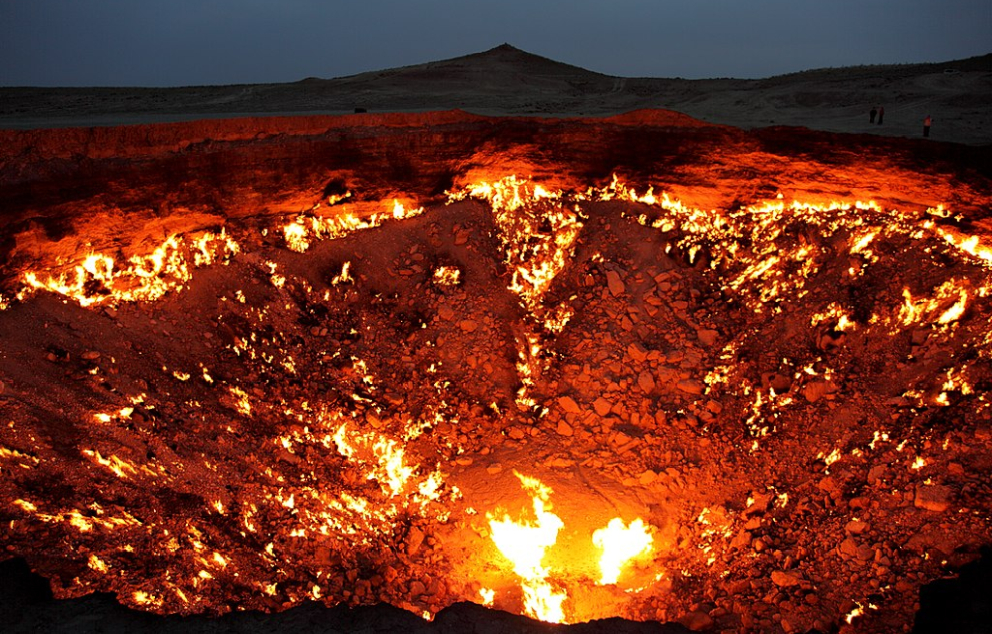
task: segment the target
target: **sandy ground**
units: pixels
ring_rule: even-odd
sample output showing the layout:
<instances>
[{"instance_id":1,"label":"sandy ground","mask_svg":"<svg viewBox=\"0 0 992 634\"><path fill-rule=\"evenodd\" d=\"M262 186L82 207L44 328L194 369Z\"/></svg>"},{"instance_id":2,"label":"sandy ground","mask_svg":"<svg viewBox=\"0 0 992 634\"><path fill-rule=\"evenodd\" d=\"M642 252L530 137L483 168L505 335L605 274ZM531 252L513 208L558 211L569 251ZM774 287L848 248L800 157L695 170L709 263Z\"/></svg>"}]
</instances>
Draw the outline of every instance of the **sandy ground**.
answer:
<instances>
[{"instance_id":1,"label":"sandy ground","mask_svg":"<svg viewBox=\"0 0 992 634\"><path fill-rule=\"evenodd\" d=\"M682 112L705 121L747 128L788 125L827 131L921 138L923 118L933 116L932 139L967 144L992 144L992 111L987 107L992 90L992 55L938 64L874 66L814 70L758 80L719 79L697 80L611 77L539 57L505 45L485 52L453 59L335 79L312 79L286 84L161 88L0 88L0 127L20 128L117 125L251 115L346 114L360 107L372 112L420 111L459 108L480 114L570 117L611 115L641 108L664 108ZM870 124L868 113L873 105L885 106L884 124Z\"/></svg>"}]
</instances>

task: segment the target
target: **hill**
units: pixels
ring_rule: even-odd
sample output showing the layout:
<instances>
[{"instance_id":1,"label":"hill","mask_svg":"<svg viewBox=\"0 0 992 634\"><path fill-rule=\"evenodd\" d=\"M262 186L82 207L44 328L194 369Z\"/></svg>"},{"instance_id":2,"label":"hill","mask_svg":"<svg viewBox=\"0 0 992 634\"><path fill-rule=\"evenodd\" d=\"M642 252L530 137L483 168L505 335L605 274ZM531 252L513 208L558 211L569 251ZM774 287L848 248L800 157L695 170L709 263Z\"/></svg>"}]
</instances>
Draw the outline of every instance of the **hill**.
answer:
<instances>
[{"instance_id":1,"label":"hill","mask_svg":"<svg viewBox=\"0 0 992 634\"><path fill-rule=\"evenodd\" d=\"M756 80L728 79L701 80L611 77L538 56L505 44L487 51L450 59L332 79L306 79L295 83L167 88L0 88L0 128L26 128L96 126L258 115L345 114L362 108L371 112L411 112L457 108L484 115L565 116L607 116L641 108L664 108L682 112L704 121L746 128L789 125L835 132L866 132L890 136L919 137L923 118L929 113L934 119L933 139L972 144L992 144L992 112L986 106L992 90L992 55L942 63L821 69ZM887 107L884 125L869 125L867 113L874 104Z\"/></svg>"}]
</instances>

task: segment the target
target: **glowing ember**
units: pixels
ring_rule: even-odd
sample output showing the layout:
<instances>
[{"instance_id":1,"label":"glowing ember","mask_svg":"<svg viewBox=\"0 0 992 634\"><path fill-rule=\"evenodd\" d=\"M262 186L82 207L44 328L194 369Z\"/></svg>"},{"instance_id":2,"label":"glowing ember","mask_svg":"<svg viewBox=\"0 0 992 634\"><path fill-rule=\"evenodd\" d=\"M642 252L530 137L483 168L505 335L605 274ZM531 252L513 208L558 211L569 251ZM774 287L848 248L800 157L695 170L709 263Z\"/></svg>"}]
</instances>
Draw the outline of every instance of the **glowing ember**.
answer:
<instances>
[{"instance_id":1,"label":"glowing ember","mask_svg":"<svg viewBox=\"0 0 992 634\"><path fill-rule=\"evenodd\" d=\"M598 529L593 533L592 539L594 544L603 551L599 564L602 574L599 584L614 584L619 579L623 566L633 559L650 551L653 538L650 532L650 528L639 518L632 521L626 526L621 518L613 518L606 527Z\"/></svg>"}]
</instances>

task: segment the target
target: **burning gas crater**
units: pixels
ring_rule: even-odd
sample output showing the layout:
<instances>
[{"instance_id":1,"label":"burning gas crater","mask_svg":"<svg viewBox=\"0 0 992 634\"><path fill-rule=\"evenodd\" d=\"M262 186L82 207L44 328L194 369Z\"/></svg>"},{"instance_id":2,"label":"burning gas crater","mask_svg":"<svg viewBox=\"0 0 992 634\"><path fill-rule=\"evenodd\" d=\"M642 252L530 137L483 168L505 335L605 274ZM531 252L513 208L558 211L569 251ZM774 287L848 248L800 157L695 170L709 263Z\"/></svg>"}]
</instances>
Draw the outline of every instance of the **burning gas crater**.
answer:
<instances>
[{"instance_id":1,"label":"burning gas crater","mask_svg":"<svg viewBox=\"0 0 992 634\"><path fill-rule=\"evenodd\" d=\"M428 617L453 601L472 600L556 623L610 616L668 620L690 612L760 625L772 604L784 631L820 627L870 612L906 614L918 584L944 570L935 550L990 539L988 489L966 479L988 438L992 306L992 248L947 227L943 208L904 212L866 202L773 200L730 210L701 210L648 190L640 195L621 181L569 192L508 175L461 186L427 209L410 200L375 206L338 195L280 226L223 228L173 237L142 252L93 252L60 268L17 272L0 298L5 408L0 435L4 545L52 578L58 596L113 590L124 603L159 612L218 612L245 608L280 609L308 599L357 604L387 601ZM942 513L938 529L925 513Z\"/></svg>"}]
</instances>

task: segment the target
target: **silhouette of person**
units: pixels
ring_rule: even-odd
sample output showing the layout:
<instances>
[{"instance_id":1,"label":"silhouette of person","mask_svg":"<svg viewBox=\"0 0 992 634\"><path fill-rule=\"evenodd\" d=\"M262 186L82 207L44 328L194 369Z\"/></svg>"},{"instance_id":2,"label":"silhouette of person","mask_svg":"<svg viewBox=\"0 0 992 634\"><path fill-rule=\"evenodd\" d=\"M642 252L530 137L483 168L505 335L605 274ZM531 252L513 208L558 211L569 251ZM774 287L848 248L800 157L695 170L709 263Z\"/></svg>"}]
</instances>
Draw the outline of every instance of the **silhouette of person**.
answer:
<instances>
[{"instance_id":1,"label":"silhouette of person","mask_svg":"<svg viewBox=\"0 0 992 634\"><path fill-rule=\"evenodd\" d=\"M878 113L877 109L874 105L870 110L869 115L869 120L870 124L876 123L875 122L875 120Z\"/></svg>"},{"instance_id":2,"label":"silhouette of person","mask_svg":"<svg viewBox=\"0 0 992 634\"><path fill-rule=\"evenodd\" d=\"M923 129L923 137L929 137L932 122L932 118L929 114L924 118Z\"/></svg>"},{"instance_id":3,"label":"silhouette of person","mask_svg":"<svg viewBox=\"0 0 992 634\"><path fill-rule=\"evenodd\" d=\"M884 113L884 106L879 106L878 113L878 125L880 125L883 123Z\"/></svg>"}]
</instances>

